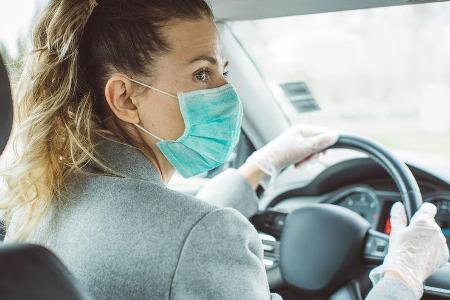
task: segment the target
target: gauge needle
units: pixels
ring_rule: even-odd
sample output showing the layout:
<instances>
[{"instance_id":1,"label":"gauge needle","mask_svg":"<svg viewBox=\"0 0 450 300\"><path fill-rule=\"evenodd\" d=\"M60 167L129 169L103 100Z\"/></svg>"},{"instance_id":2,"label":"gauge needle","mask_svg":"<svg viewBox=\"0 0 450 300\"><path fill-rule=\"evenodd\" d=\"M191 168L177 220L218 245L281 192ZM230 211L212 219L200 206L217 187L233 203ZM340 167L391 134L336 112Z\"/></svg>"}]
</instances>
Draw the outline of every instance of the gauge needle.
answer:
<instances>
[{"instance_id":1,"label":"gauge needle","mask_svg":"<svg viewBox=\"0 0 450 300\"><path fill-rule=\"evenodd\" d=\"M361 197L360 200L361 204L365 205L366 201L366 194L365 193L361 193Z\"/></svg>"}]
</instances>

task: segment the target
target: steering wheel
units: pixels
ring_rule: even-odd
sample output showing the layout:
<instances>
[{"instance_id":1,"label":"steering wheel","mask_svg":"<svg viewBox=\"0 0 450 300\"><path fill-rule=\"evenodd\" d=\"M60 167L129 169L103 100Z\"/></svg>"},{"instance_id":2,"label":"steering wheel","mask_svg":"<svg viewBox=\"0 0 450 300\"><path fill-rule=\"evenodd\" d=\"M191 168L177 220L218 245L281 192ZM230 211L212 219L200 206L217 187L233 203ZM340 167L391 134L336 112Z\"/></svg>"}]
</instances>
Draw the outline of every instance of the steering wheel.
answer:
<instances>
[{"instance_id":1,"label":"steering wheel","mask_svg":"<svg viewBox=\"0 0 450 300\"><path fill-rule=\"evenodd\" d=\"M355 280L366 267L381 264L387 252L389 240L388 236L370 229L370 225L366 220L356 213L340 206L329 204L307 204L288 214L285 220L281 233L279 256L279 266L283 282L306 298L320 299L325 298L335 300L363 299ZM415 179L406 164L399 160L385 148L365 138L344 134L332 148L342 148L356 150L367 154L387 171L394 181L399 191L407 213L408 221L422 204L421 192Z\"/></svg>"}]
</instances>

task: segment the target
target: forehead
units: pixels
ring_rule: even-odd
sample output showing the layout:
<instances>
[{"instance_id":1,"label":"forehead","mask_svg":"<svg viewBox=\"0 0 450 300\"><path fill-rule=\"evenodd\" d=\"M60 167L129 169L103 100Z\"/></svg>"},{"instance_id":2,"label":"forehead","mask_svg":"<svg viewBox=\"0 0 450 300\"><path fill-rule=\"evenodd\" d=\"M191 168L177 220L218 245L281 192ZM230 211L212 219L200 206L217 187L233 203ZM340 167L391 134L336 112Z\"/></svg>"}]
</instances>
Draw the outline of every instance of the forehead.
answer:
<instances>
[{"instance_id":1,"label":"forehead","mask_svg":"<svg viewBox=\"0 0 450 300\"><path fill-rule=\"evenodd\" d=\"M170 52L178 57L178 59L189 61L194 58L203 55L208 55L219 58L220 54L220 45L218 32L216 27L214 21L206 17L198 20L176 20L169 23L164 27L163 32L166 39L171 48Z\"/></svg>"}]
</instances>

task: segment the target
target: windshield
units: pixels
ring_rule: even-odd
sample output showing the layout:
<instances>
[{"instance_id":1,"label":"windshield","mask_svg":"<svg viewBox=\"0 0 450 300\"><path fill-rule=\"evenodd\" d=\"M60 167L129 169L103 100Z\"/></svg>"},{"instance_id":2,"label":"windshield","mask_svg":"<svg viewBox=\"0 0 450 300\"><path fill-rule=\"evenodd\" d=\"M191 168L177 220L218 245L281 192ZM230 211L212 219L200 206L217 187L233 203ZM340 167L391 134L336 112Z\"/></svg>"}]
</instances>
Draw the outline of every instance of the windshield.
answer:
<instances>
[{"instance_id":1,"label":"windshield","mask_svg":"<svg viewBox=\"0 0 450 300\"><path fill-rule=\"evenodd\" d=\"M345 132L363 135L379 141L401 155L404 159L423 162L450 169L450 19L448 15L450 3L436 3L432 4L383 8L252 21L233 22L230 27L261 72L286 114L293 123L300 122L325 126Z\"/></svg>"}]
</instances>

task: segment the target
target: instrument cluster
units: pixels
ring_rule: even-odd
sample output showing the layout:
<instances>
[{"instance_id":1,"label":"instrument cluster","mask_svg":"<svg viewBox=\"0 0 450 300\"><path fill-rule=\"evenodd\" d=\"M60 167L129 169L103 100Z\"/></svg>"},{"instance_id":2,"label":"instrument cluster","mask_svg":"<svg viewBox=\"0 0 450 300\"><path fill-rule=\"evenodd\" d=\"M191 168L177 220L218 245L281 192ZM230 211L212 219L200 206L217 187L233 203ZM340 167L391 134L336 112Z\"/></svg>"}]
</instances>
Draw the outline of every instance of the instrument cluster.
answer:
<instances>
[{"instance_id":1,"label":"instrument cluster","mask_svg":"<svg viewBox=\"0 0 450 300\"><path fill-rule=\"evenodd\" d=\"M347 208L357 213L367 220L373 227L376 225L381 211L380 202L376 194L368 190L353 191L337 204L343 207Z\"/></svg>"}]
</instances>

